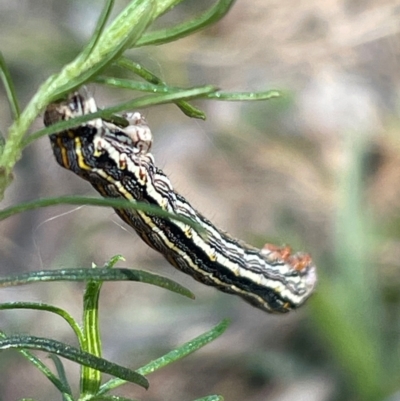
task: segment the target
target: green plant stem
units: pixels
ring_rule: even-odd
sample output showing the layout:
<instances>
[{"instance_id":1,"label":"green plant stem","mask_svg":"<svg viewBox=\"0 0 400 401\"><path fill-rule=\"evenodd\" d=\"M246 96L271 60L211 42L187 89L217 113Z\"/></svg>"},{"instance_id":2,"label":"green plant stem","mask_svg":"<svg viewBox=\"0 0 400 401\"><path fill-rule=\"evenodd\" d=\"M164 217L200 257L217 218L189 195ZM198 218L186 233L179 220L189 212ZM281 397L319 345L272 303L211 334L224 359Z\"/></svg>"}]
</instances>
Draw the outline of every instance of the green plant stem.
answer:
<instances>
[{"instance_id":1,"label":"green plant stem","mask_svg":"<svg viewBox=\"0 0 400 401\"><path fill-rule=\"evenodd\" d=\"M99 298L102 285L102 281L91 281L87 283L84 298L83 328L84 334L84 339L83 350L93 355L101 358L102 354L102 351L99 326ZM82 366L81 375L81 394L84 396L90 394L96 394L99 389L101 381L101 372L89 366Z\"/></svg>"},{"instance_id":2,"label":"green plant stem","mask_svg":"<svg viewBox=\"0 0 400 401\"><path fill-rule=\"evenodd\" d=\"M175 5L180 2L176 0L160 0L156 2L152 0L133 0L113 22L105 29L96 29L94 36L87 47L69 64L64 67L59 73L52 76L43 83L26 107L10 127L7 141L0 156L0 202L3 198L5 190L12 180L12 171L15 164L20 158L22 149L21 144L29 128L37 116L44 108L49 103L72 91L86 82L120 57L125 50L132 47L140 37L151 21L152 21ZM104 11L100 19L106 18ZM102 25L100 20L98 27Z\"/></svg>"}]
</instances>

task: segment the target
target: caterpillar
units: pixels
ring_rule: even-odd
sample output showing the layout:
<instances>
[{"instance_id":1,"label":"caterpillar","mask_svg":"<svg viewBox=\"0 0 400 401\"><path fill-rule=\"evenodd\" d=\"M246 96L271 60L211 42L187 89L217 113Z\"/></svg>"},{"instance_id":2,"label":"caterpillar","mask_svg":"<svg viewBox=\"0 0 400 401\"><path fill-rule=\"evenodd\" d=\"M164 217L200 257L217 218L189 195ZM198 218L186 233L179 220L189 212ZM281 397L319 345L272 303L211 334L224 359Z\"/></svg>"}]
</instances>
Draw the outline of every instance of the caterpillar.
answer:
<instances>
[{"instance_id":1,"label":"caterpillar","mask_svg":"<svg viewBox=\"0 0 400 401\"><path fill-rule=\"evenodd\" d=\"M138 201L158 206L163 210L191 219L203 228L203 233L184 223L171 219L162 218L139 210L115 208L117 215L137 232L140 237L152 248L162 254L170 264L204 284L215 287L223 292L237 295L254 306L271 313L284 313L299 307L309 298L316 284L316 269L309 255L304 253L293 253L288 245L283 247L267 244L260 250L232 237L214 225L190 205L186 199L174 190L170 180L155 164L154 157L150 152L152 141L152 134L144 118L138 113L129 113L124 115L129 124L126 128L97 118L73 128L50 135L50 141L56 161L63 167L89 182L103 197L126 199L133 202ZM84 89L69 95L67 99L49 104L44 112L44 124L48 126L54 123L98 111L94 98Z\"/></svg>"}]
</instances>

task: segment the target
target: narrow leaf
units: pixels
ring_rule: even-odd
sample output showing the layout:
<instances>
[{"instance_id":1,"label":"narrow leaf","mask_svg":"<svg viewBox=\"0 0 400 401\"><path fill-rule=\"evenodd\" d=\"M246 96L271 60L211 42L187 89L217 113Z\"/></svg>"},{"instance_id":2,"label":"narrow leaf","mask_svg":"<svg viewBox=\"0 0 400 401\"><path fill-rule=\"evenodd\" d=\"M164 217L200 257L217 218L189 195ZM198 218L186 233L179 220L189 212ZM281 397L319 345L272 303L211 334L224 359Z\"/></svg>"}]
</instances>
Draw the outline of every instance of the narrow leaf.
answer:
<instances>
[{"instance_id":1,"label":"narrow leaf","mask_svg":"<svg viewBox=\"0 0 400 401\"><path fill-rule=\"evenodd\" d=\"M78 126L83 123L99 117L102 118L112 117L115 113L147 107L161 104L170 103L180 99L191 99L200 98L209 93L216 91L216 87L208 85L210 86L198 87L184 90L174 93L151 95L144 96L128 102L89 114L84 115L67 121L60 122L29 135L22 143L23 147L27 146L32 142L43 136L58 132Z\"/></svg>"},{"instance_id":2,"label":"narrow leaf","mask_svg":"<svg viewBox=\"0 0 400 401\"><path fill-rule=\"evenodd\" d=\"M30 336L22 336L17 335L13 336L10 336L4 339L0 339L0 350L13 349L31 349L53 353L80 364L91 367L119 378L136 384L147 389L149 385L147 379L140 374L136 372L101 358L96 357L71 346L57 341L45 338Z\"/></svg>"},{"instance_id":3,"label":"narrow leaf","mask_svg":"<svg viewBox=\"0 0 400 401\"><path fill-rule=\"evenodd\" d=\"M178 348L155 360L137 370L139 373L145 376L190 354L203 347L223 334L229 325L229 320L225 319L209 331L187 342ZM113 379L102 385L98 394L104 394L113 389L125 383L125 381L118 379Z\"/></svg>"},{"instance_id":4,"label":"narrow leaf","mask_svg":"<svg viewBox=\"0 0 400 401\"><path fill-rule=\"evenodd\" d=\"M118 268L111 269L107 268L88 269L84 268L82 269L41 270L43 271L30 272L4 277L0 277L0 288L27 284L37 282L70 281L88 281L92 280L107 281L133 281L142 282L160 287L190 298L194 299L194 295L189 290L175 282L167 278L158 275L143 271L130 269Z\"/></svg>"},{"instance_id":5,"label":"narrow leaf","mask_svg":"<svg viewBox=\"0 0 400 401\"><path fill-rule=\"evenodd\" d=\"M116 64L121 67L129 70L133 72L140 77L152 84L167 87L168 91L172 91L172 88L170 87L162 80L150 71L138 63L132 61L124 57L121 57ZM197 118L205 120L206 118L205 113L188 103L183 100L178 100L174 102L181 110L184 114L190 117Z\"/></svg>"},{"instance_id":6,"label":"narrow leaf","mask_svg":"<svg viewBox=\"0 0 400 401\"><path fill-rule=\"evenodd\" d=\"M266 100L282 96L280 92L276 90L267 90L269 91L257 92L228 92L218 91L207 95L206 98L209 99L228 101L255 101Z\"/></svg>"},{"instance_id":7,"label":"narrow leaf","mask_svg":"<svg viewBox=\"0 0 400 401\"><path fill-rule=\"evenodd\" d=\"M103 268L113 268L117 262L118 263L120 261L126 261L126 259L121 255L118 254L113 256L104 264Z\"/></svg>"},{"instance_id":8,"label":"narrow leaf","mask_svg":"<svg viewBox=\"0 0 400 401\"><path fill-rule=\"evenodd\" d=\"M171 42L187 36L210 25L215 23L224 17L228 12L232 6L235 0L221 0L199 17L170 28L163 29L144 34L136 43L136 47L148 45L159 45Z\"/></svg>"},{"instance_id":9,"label":"narrow leaf","mask_svg":"<svg viewBox=\"0 0 400 401\"><path fill-rule=\"evenodd\" d=\"M62 309L54 306L42 303L26 302L12 302L0 304L0 310L22 309L26 309L46 311L51 313L55 313L66 321L72 329L77 337L80 344L82 344L83 338L83 334L79 325L75 320L69 313ZM0 277L0 281L2 280Z\"/></svg>"},{"instance_id":10,"label":"narrow leaf","mask_svg":"<svg viewBox=\"0 0 400 401\"><path fill-rule=\"evenodd\" d=\"M96 37L97 32L95 33L94 38L78 57L64 68L60 73L50 78L43 86L51 86L52 91L52 95L48 102L51 102L72 91L85 83L120 56L125 50L133 46L136 41L142 34L152 19L153 9L153 1L149 0L134 0L116 17L109 27L102 32L100 36ZM100 19L104 18L103 12ZM96 46L92 47L95 42Z\"/></svg>"},{"instance_id":11,"label":"narrow leaf","mask_svg":"<svg viewBox=\"0 0 400 401\"><path fill-rule=\"evenodd\" d=\"M115 2L115 0L107 0L105 5L100 15L95 28L94 32L90 41L82 53L82 58L88 58L92 52L96 47L101 37L106 25L108 19L110 15Z\"/></svg>"},{"instance_id":12,"label":"narrow leaf","mask_svg":"<svg viewBox=\"0 0 400 401\"><path fill-rule=\"evenodd\" d=\"M157 93L169 93L172 91L182 90L181 88L169 87L165 85L158 85L125 79L116 78L108 77L98 77L93 80L97 83L119 88L132 90L144 92ZM183 101L177 101L173 103L175 103L181 110L186 115L190 117L205 120L206 118L205 113L196 107L187 102Z\"/></svg>"},{"instance_id":13,"label":"narrow leaf","mask_svg":"<svg viewBox=\"0 0 400 401\"><path fill-rule=\"evenodd\" d=\"M47 207L61 204L78 205L89 205L103 207L123 208L138 210L157 216L181 222L190 226L197 230L200 233L205 234L205 231L203 227L189 218L164 211L160 207L141 202L133 202L121 199L101 198L94 198L75 196L63 196L65 197L45 198L23 203L1 210L0 211L0 221L19 213L43 207Z\"/></svg>"},{"instance_id":14,"label":"narrow leaf","mask_svg":"<svg viewBox=\"0 0 400 401\"><path fill-rule=\"evenodd\" d=\"M61 360L58 356L54 354L50 354L49 357L53 362L55 366L60 380L68 390L68 394L72 395L72 391L69 384L64 367ZM63 401L67 401L69 400L63 396Z\"/></svg>"},{"instance_id":15,"label":"narrow leaf","mask_svg":"<svg viewBox=\"0 0 400 401\"><path fill-rule=\"evenodd\" d=\"M11 76L3 56L0 51L0 79L3 83L8 101L9 103L12 116L13 120L16 120L20 115L20 111L14 86Z\"/></svg>"},{"instance_id":16,"label":"narrow leaf","mask_svg":"<svg viewBox=\"0 0 400 401\"><path fill-rule=\"evenodd\" d=\"M63 397L67 401L74 401L72 395L69 385L65 383L54 375L54 374L41 360L30 352L23 349L19 349L18 352L26 358L30 362L41 372L42 372L49 381L53 383L58 390L59 390ZM0 339L7 339L7 337L4 333L0 331Z\"/></svg>"}]
</instances>

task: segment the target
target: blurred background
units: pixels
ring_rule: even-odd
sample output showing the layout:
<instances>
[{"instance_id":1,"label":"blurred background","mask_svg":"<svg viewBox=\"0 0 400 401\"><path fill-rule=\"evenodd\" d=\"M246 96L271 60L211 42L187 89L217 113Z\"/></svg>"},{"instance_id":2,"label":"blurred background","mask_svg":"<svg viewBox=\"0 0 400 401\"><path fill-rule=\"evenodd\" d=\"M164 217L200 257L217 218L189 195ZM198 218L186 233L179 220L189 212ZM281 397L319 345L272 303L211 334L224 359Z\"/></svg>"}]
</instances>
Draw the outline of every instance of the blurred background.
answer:
<instances>
[{"instance_id":1,"label":"blurred background","mask_svg":"<svg viewBox=\"0 0 400 401\"><path fill-rule=\"evenodd\" d=\"M227 91L282 90L282 97L268 101L243 103L207 101L196 102L207 114L207 122L187 118L173 104L143 110L155 138L153 151L158 165L169 175L177 190L214 223L247 242L260 247L267 242L291 245L294 249L310 252L318 268L319 282L315 295L302 309L284 316L271 316L244 303L240 298L224 294L202 285L171 267L162 257L144 245L134 232L120 221L110 208L58 206L21 214L0 222L0 275L40 269L90 267L92 262L101 265L113 255L122 253L127 261L118 265L147 270L169 277L190 288L196 295L195 302L141 283L106 283L101 294L102 338L105 358L135 368L202 333L228 316L233 323L224 335L200 351L149 376L149 391L127 384L116 391L120 395L148 401L189 400L212 394L221 394L229 401L255 401L400 400L400 262L400 161L399 110L400 0L338 0L314 1L238 0L228 15L212 27L174 43L129 52L129 57L156 73L170 85L188 87L211 83ZM10 69L22 106L32 97L40 83L75 57L88 41L104 1L0 0L0 49ZM15 171L13 184L8 188L2 208L35 198L73 194L98 196L87 183L56 165L47 139L43 137L25 150ZM43 376L14 350L0 354L0 401L6 401L29 397L40 400L60 399L58 393ZM68 325L49 313L29 311L1 311L0 329L11 335L18 333L49 337L77 345ZM58 305L80 319L83 285L55 283L0 290L0 302L30 300ZM169 26L192 17L209 8L215 2L188 0L163 17L156 26ZM128 91L91 86L100 107L112 105L139 95ZM11 121L4 91L0 90L0 131L5 134ZM77 386L79 368L66 360L68 377ZM40 118L31 131L44 127ZM128 2L118 1L116 12ZM39 354L50 364L46 354Z\"/></svg>"}]
</instances>

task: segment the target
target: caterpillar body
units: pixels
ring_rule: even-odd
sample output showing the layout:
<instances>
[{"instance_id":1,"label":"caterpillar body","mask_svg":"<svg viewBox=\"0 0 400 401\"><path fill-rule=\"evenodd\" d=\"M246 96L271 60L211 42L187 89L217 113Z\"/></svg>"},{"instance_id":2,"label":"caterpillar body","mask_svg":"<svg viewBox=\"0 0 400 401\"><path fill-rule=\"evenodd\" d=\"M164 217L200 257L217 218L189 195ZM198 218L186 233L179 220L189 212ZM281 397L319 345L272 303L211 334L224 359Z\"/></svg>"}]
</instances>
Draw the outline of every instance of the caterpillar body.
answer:
<instances>
[{"instance_id":1,"label":"caterpillar body","mask_svg":"<svg viewBox=\"0 0 400 401\"><path fill-rule=\"evenodd\" d=\"M315 267L309 255L304 253L292 253L290 248L266 244L262 249L258 249L232 237L215 226L189 204L186 199L175 191L168 177L156 166L150 150L152 141L151 132L144 119L139 113L124 115L130 124L125 128L99 118L94 119L75 128L49 135L55 158L60 165L88 181L103 197L124 199L149 203L174 214L187 217L200 225L206 234L200 233L192 227L176 220L162 218L139 210L127 209L115 209L118 216L134 229L149 246L162 254L173 266L203 283L215 287L224 292L238 295L251 304L267 312L284 313L301 306L313 291L316 281ZM70 94L67 99L48 105L44 117L45 126L97 111L96 103L86 90Z\"/></svg>"}]
</instances>

